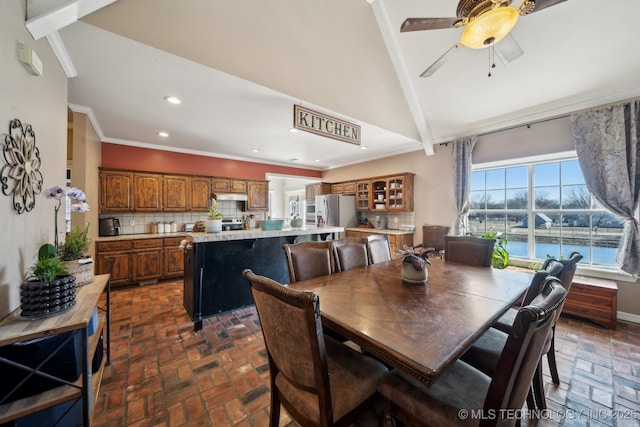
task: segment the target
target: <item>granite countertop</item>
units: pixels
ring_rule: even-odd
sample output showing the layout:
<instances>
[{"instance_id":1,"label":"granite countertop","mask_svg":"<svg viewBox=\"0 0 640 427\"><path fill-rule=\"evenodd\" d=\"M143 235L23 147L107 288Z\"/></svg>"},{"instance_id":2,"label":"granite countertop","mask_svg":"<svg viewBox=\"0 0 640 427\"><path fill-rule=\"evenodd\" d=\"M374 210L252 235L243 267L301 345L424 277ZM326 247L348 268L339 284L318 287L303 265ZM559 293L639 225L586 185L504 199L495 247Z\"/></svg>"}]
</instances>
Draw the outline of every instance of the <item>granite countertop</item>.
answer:
<instances>
[{"instance_id":1,"label":"granite countertop","mask_svg":"<svg viewBox=\"0 0 640 427\"><path fill-rule=\"evenodd\" d=\"M351 227L349 228L345 228L346 231L353 231L371 233L380 234L395 235L399 235L414 234L414 231L403 231L395 229L378 229L374 228L356 227Z\"/></svg>"},{"instance_id":2,"label":"granite countertop","mask_svg":"<svg viewBox=\"0 0 640 427\"><path fill-rule=\"evenodd\" d=\"M182 237L187 238L195 243L236 240L289 236L310 235L314 234L335 233L344 231L344 227L338 227L326 226L322 227L310 226L306 226L301 228L284 228L281 230L274 230L264 231L259 228L244 230L238 230L224 231L217 233L193 232L160 233L152 234L148 233L142 234L133 234L113 236L104 236L96 238L95 241L101 242L106 241L113 241L139 239L176 237Z\"/></svg>"}]
</instances>

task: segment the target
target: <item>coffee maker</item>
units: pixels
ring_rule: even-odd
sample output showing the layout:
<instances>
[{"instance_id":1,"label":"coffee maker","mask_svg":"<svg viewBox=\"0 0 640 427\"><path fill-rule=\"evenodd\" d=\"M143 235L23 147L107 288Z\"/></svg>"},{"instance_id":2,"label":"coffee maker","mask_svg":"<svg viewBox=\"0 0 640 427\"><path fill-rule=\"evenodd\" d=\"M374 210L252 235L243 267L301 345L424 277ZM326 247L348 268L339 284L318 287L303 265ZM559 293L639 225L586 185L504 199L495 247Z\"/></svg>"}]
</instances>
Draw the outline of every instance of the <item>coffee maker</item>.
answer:
<instances>
[{"instance_id":1,"label":"coffee maker","mask_svg":"<svg viewBox=\"0 0 640 427\"><path fill-rule=\"evenodd\" d=\"M119 235L120 225L119 219L112 217L105 218L99 218L99 236L115 236Z\"/></svg>"}]
</instances>

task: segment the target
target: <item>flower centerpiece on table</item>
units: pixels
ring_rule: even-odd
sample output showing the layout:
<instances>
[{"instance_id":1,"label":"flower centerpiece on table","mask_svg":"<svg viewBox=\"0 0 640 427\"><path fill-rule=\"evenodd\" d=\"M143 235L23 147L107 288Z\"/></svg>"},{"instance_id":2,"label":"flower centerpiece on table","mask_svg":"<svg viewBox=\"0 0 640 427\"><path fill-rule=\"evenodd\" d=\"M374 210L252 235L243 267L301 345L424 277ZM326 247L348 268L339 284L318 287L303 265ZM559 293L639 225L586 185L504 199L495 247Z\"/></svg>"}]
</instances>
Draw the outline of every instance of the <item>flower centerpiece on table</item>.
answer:
<instances>
[{"instance_id":1,"label":"flower centerpiece on table","mask_svg":"<svg viewBox=\"0 0 640 427\"><path fill-rule=\"evenodd\" d=\"M420 248L418 249L404 245L404 249L395 251L396 256L400 265L401 263L402 270L401 270L403 281L414 284L425 283L428 277L428 272L426 268L427 264L431 265L428 255L432 250L432 248Z\"/></svg>"}]
</instances>

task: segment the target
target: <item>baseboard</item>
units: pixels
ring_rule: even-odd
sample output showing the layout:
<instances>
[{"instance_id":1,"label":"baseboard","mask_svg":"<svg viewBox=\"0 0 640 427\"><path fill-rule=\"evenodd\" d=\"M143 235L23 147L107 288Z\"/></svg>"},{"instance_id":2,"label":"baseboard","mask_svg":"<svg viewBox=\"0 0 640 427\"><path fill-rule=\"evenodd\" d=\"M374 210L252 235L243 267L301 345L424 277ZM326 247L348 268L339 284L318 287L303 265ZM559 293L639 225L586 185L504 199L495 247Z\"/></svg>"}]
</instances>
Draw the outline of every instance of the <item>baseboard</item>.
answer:
<instances>
[{"instance_id":1,"label":"baseboard","mask_svg":"<svg viewBox=\"0 0 640 427\"><path fill-rule=\"evenodd\" d=\"M634 323L639 323L640 325L640 315L632 314L618 311L617 314L617 319L620 320L629 322Z\"/></svg>"}]
</instances>

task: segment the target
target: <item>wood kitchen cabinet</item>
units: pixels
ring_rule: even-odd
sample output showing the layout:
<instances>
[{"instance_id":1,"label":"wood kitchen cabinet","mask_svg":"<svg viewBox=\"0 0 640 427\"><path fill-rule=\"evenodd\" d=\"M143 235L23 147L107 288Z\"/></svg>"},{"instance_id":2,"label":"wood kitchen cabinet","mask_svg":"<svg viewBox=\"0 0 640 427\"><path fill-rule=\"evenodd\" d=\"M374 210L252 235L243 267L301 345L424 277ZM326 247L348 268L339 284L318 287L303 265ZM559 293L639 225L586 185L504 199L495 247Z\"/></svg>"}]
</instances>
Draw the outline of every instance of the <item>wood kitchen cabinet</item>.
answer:
<instances>
[{"instance_id":1,"label":"wood kitchen cabinet","mask_svg":"<svg viewBox=\"0 0 640 427\"><path fill-rule=\"evenodd\" d=\"M414 174L408 173L397 175L372 178L371 183L372 211L413 211L414 207L413 189Z\"/></svg>"},{"instance_id":2,"label":"wood kitchen cabinet","mask_svg":"<svg viewBox=\"0 0 640 427\"><path fill-rule=\"evenodd\" d=\"M363 211L367 211L371 210L372 206L371 189L371 182L367 180L368 181L360 181L356 183L356 210Z\"/></svg>"},{"instance_id":3,"label":"wood kitchen cabinet","mask_svg":"<svg viewBox=\"0 0 640 427\"><path fill-rule=\"evenodd\" d=\"M243 180L234 179L228 178L223 178L213 177L212 182L213 192L240 193L247 193L248 189L248 185L247 181Z\"/></svg>"},{"instance_id":4,"label":"wood kitchen cabinet","mask_svg":"<svg viewBox=\"0 0 640 427\"><path fill-rule=\"evenodd\" d=\"M211 195L212 191L211 186L211 178L204 177L193 176L189 178L189 201L187 210L198 212L207 211L210 206Z\"/></svg>"},{"instance_id":5,"label":"wood kitchen cabinet","mask_svg":"<svg viewBox=\"0 0 640 427\"><path fill-rule=\"evenodd\" d=\"M133 211L133 173L122 171L100 171L100 205L99 209L100 213L119 212Z\"/></svg>"},{"instance_id":6,"label":"wood kitchen cabinet","mask_svg":"<svg viewBox=\"0 0 640 427\"><path fill-rule=\"evenodd\" d=\"M119 241L96 242L96 260L95 275L111 273L110 280L112 286L127 284L133 281L131 257L131 251L133 246L131 240L117 240Z\"/></svg>"},{"instance_id":7,"label":"wood kitchen cabinet","mask_svg":"<svg viewBox=\"0 0 640 427\"><path fill-rule=\"evenodd\" d=\"M247 204L247 211L264 211L268 210L268 198L269 194L268 181L248 181L247 190L248 197Z\"/></svg>"},{"instance_id":8,"label":"wood kitchen cabinet","mask_svg":"<svg viewBox=\"0 0 640 427\"><path fill-rule=\"evenodd\" d=\"M356 189L357 187L356 182L343 182L341 183L331 184L331 194L337 194L352 195L356 194Z\"/></svg>"},{"instance_id":9,"label":"wood kitchen cabinet","mask_svg":"<svg viewBox=\"0 0 640 427\"><path fill-rule=\"evenodd\" d=\"M184 276L184 250L180 248L180 244L184 237L171 237L169 238L164 238L163 248L164 246L164 272L163 277L167 278L170 277Z\"/></svg>"},{"instance_id":10,"label":"wood kitchen cabinet","mask_svg":"<svg viewBox=\"0 0 640 427\"><path fill-rule=\"evenodd\" d=\"M315 183L306 185L305 190L305 198L307 202L315 203L315 198L317 195L332 194L331 183Z\"/></svg>"},{"instance_id":11,"label":"wood kitchen cabinet","mask_svg":"<svg viewBox=\"0 0 640 427\"><path fill-rule=\"evenodd\" d=\"M133 240L132 260L133 270L133 281L137 282L156 279L163 277L163 264L164 254L163 239L159 238L153 238L151 239L141 239Z\"/></svg>"},{"instance_id":12,"label":"wood kitchen cabinet","mask_svg":"<svg viewBox=\"0 0 640 427\"><path fill-rule=\"evenodd\" d=\"M178 256L178 247L183 237L172 237L170 238L156 238L101 241L96 242L96 268L95 274L111 273L111 284L115 286L170 277L182 276L183 272L183 253L181 249ZM169 265L164 265L167 258Z\"/></svg>"},{"instance_id":13,"label":"wood kitchen cabinet","mask_svg":"<svg viewBox=\"0 0 640 427\"><path fill-rule=\"evenodd\" d=\"M133 187L133 210L139 212L157 212L162 211L163 207L162 198L163 176L159 174L149 174L137 173L134 174Z\"/></svg>"},{"instance_id":14,"label":"wood kitchen cabinet","mask_svg":"<svg viewBox=\"0 0 640 427\"><path fill-rule=\"evenodd\" d=\"M187 210L188 206L190 185L188 176L172 175L164 175L162 185L163 192L162 203L163 210L167 212L183 212Z\"/></svg>"},{"instance_id":15,"label":"wood kitchen cabinet","mask_svg":"<svg viewBox=\"0 0 640 427\"><path fill-rule=\"evenodd\" d=\"M389 241L392 257L395 257L394 254L395 251L401 249L405 246L413 247L413 233L400 233L386 232L364 231L347 229L345 232L345 237L365 238L372 234L384 234L388 235Z\"/></svg>"}]
</instances>

